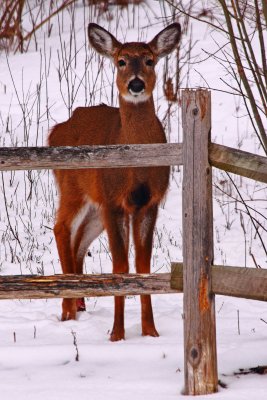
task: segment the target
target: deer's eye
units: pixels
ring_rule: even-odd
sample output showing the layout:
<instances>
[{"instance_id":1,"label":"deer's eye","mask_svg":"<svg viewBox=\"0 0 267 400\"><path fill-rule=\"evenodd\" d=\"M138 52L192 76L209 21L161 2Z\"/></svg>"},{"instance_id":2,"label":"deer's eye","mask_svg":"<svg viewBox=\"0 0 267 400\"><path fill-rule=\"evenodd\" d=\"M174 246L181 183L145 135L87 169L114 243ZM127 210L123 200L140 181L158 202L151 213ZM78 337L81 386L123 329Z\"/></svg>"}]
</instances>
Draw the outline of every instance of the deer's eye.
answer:
<instances>
[{"instance_id":1,"label":"deer's eye","mask_svg":"<svg viewBox=\"0 0 267 400\"><path fill-rule=\"evenodd\" d=\"M121 67L126 66L126 62L122 59L121 59L119 60L118 61L118 66Z\"/></svg>"},{"instance_id":2,"label":"deer's eye","mask_svg":"<svg viewBox=\"0 0 267 400\"><path fill-rule=\"evenodd\" d=\"M153 59L147 59L146 61L146 65L149 66L153 66L154 64L154 63Z\"/></svg>"}]
</instances>

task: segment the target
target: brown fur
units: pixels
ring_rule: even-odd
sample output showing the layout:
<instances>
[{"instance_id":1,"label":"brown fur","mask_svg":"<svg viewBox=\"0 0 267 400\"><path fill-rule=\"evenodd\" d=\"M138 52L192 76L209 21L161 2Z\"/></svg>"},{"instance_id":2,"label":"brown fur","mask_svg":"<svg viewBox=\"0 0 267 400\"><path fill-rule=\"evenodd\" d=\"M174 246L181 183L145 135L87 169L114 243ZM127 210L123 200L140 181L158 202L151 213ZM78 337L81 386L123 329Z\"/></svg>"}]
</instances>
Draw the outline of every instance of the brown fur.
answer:
<instances>
[{"instance_id":1,"label":"brown fur","mask_svg":"<svg viewBox=\"0 0 267 400\"><path fill-rule=\"evenodd\" d=\"M77 170L56 170L55 175L60 195L60 201L54 230L63 273L82 273L83 260L88 246L103 229L107 230L112 257L114 273L125 273L129 272L128 255L130 215L132 220L136 259L136 270L140 273L149 273L153 234L159 204L167 191L169 176L169 167L148 168L99 169ZM98 42L88 34L92 45L102 54L112 56L116 66L121 58L126 61L126 66L118 67L117 84L119 91L120 108L109 107L105 105L77 108L69 120L55 126L49 137L49 146L64 146L165 143L166 139L162 126L155 114L152 92L155 84L155 72L153 67L146 65L146 59L152 59L155 64L158 56L152 49L157 44L130 43L122 45L111 34L94 24L91 24L91 30L104 35L104 39L112 38L112 50ZM142 314L142 335L158 336L154 323L150 296L141 296ZM112 341L124 339L124 297L115 297L115 313L114 324L111 336ZM125 98L129 93L129 80L138 76L145 84L145 93L148 97L146 101L132 103ZM75 299L63 299L62 320L76 318L77 304Z\"/></svg>"}]
</instances>

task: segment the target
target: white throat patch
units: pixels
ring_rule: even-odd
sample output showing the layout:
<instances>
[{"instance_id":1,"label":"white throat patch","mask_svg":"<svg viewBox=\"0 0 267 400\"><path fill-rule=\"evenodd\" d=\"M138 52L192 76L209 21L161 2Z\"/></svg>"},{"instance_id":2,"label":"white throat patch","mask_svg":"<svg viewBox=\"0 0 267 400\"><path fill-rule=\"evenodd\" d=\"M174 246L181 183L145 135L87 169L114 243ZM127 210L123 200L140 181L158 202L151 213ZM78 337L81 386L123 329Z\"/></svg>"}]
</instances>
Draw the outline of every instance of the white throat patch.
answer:
<instances>
[{"instance_id":1,"label":"white throat patch","mask_svg":"<svg viewBox=\"0 0 267 400\"><path fill-rule=\"evenodd\" d=\"M143 91L138 94L133 94L130 92L126 94L123 94L122 96L125 101L128 102L136 104L145 102L149 100L150 96L144 93L144 91Z\"/></svg>"}]
</instances>

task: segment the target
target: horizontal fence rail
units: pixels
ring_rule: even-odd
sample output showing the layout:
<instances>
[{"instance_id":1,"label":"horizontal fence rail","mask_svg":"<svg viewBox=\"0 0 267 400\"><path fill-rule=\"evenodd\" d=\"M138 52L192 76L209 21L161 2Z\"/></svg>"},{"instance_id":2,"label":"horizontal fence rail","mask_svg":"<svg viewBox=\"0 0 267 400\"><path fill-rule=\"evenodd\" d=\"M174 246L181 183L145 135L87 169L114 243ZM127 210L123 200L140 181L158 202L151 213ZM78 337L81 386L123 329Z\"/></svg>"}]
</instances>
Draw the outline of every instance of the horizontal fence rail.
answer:
<instances>
[{"instance_id":1,"label":"horizontal fence rail","mask_svg":"<svg viewBox=\"0 0 267 400\"><path fill-rule=\"evenodd\" d=\"M63 147L31 147L11 148L13 147L0 148L0 171L19 170L54 169L75 169L98 168L143 167L170 166L183 165L182 143L170 143L168 144L151 144L127 145ZM220 169L262 182L267 183L267 157L255 155L247 152L224 146L213 143L209 144L209 157L211 165Z\"/></svg>"},{"instance_id":2,"label":"horizontal fence rail","mask_svg":"<svg viewBox=\"0 0 267 400\"><path fill-rule=\"evenodd\" d=\"M220 169L262 182L267 184L267 157L252 154L247 152L224 146L213 143L210 143L209 148L209 157L211 165Z\"/></svg>"},{"instance_id":3,"label":"horizontal fence rail","mask_svg":"<svg viewBox=\"0 0 267 400\"><path fill-rule=\"evenodd\" d=\"M238 267L230 266L212 266L211 271L211 290L213 294L229 296L263 301L267 301L267 269ZM183 291L183 263L172 263L171 288L181 292Z\"/></svg>"},{"instance_id":4,"label":"horizontal fence rail","mask_svg":"<svg viewBox=\"0 0 267 400\"><path fill-rule=\"evenodd\" d=\"M58 298L99 297L108 296L129 296L149 294L171 294L183 292L183 263L172 263L172 273L142 274L107 274L87 275L61 274L50 276L25 275L5 276L0 276L0 299L25 299ZM212 266L211 270L212 280L211 285L212 293L222 295L263 301L267 301L267 269L261 269L225 266Z\"/></svg>"},{"instance_id":5,"label":"horizontal fence rail","mask_svg":"<svg viewBox=\"0 0 267 400\"><path fill-rule=\"evenodd\" d=\"M159 274L110 274L88 275L76 275L70 274L47 276L24 275L20 276L0 276L0 299L27 299L50 298L73 298L86 297L109 296L123 296L151 294L177 293L177 289L171 289L170 273L161 273Z\"/></svg>"},{"instance_id":6,"label":"horizontal fence rail","mask_svg":"<svg viewBox=\"0 0 267 400\"><path fill-rule=\"evenodd\" d=\"M182 165L182 144L143 144L141 145L121 145L99 146L59 147L32 147L10 148L0 148L0 170L4 171L9 170L53 169L70 169L93 168L107 168L161 166L174 165Z\"/></svg>"}]
</instances>

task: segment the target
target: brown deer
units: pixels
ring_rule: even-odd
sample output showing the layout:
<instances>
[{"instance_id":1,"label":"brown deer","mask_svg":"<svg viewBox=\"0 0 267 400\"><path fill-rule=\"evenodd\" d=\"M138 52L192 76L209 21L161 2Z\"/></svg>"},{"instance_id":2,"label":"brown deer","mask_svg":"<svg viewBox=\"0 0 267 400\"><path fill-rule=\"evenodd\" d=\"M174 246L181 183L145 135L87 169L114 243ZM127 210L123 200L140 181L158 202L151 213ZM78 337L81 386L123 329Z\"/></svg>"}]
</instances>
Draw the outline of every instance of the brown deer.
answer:
<instances>
[{"instance_id":1,"label":"brown deer","mask_svg":"<svg viewBox=\"0 0 267 400\"><path fill-rule=\"evenodd\" d=\"M60 200L54 231L63 272L81 274L85 255L90 244L105 229L107 230L113 265L113 273L128 273L129 225L131 221L136 258L136 272L149 274L153 235L159 204L167 191L169 179L169 167L149 167L147 168L97 169L77 170L58 170L54 171L60 195ZM159 59L173 51L179 42L181 30L179 23L173 23L158 34L148 43L133 42L122 44L106 30L91 22L88 27L89 41L93 48L102 55L112 59L117 69L117 85L119 92L119 108L102 105L90 107L80 107L76 109L70 119L55 126L49 137L49 146L71 146L94 145L167 143L162 125L156 116L152 93L156 82L155 65ZM141 295L142 335L158 336L154 321L150 295ZM114 322L110 340L115 341L124 339L124 297L116 296ZM77 311L85 310L84 299L64 299L62 306L62 320L75 319Z\"/></svg>"}]
</instances>

